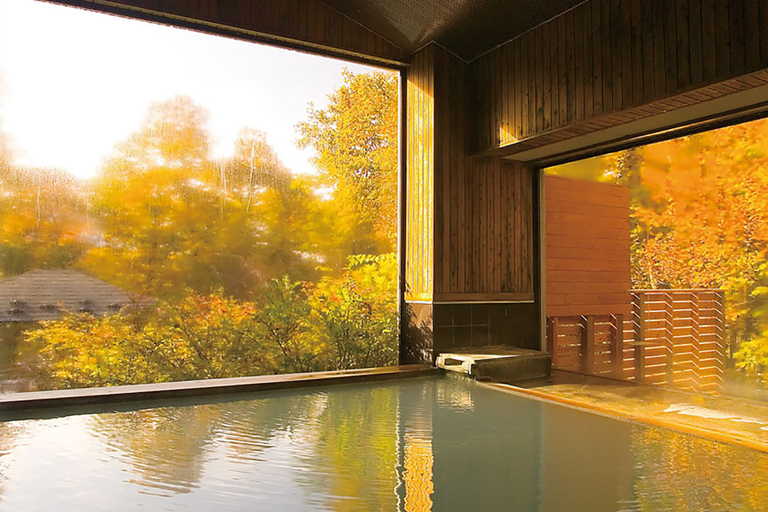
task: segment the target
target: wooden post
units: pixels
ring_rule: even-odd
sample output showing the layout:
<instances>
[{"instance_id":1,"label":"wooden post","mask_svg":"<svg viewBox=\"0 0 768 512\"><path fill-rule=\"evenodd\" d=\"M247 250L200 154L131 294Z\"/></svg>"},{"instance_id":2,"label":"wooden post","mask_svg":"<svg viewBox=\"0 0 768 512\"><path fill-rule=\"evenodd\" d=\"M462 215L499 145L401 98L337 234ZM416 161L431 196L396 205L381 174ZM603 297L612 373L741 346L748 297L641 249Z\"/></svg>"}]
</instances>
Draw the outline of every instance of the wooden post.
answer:
<instances>
[{"instance_id":1,"label":"wooden post","mask_svg":"<svg viewBox=\"0 0 768 512\"><path fill-rule=\"evenodd\" d=\"M672 293L666 292L664 295L664 311L665 327L664 346L666 353L666 384L670 387L674 387L674 307Z\"/></svg>"},{"instance_id":2,"label":"wooden post","mask_svg":"<svg viewBox=\"0 0 768 512\"><path fill-rule=\"evenodd\" d=\"M624 341L623 334L624 322L622 314L612 315L615 327L615 335L613 339L611 349L612 371L613 377L620 378L623 368L623 351Z\"/></svg>"},{"instance_id":3,"label":"wooden post","mask_svg":"<svg viewBox=\"0 0 768 512\"><path fill-rule=\"evenodd\" d=\"M591 374L594 372L595 348L595 323L594 316L590 315L581 317L586 319L585 328L582 339L582 373Z\"/></svg>"},{"instance_id":4,"label":"wooden post","mask_svg":"<svg viewBox=\"0 0 768 512\"><path fill-rule=\"evenodd\" d=\"M645 380L644 366L645 360L645 303L644 296L641 291L640 293L633 294L633 310L635 335L634 356L634 365L635 381L642 384Z\"/></svg>"},{"instance_id":5,"label":"wooden post","mask_svg":"<svg viewBox=\"0 0 768 512\"><path fill-rule=\"evenodd\" d=\"M693 387L697 391L702 391L701 386L702 385L700 369L701 364L700 343L701 341L699 332L700 328L699 293L708 293L706 292L691 292L691 358Z\"/></svg>"},{"instance_id":6,"label":"wooden post","mask_svg":"<svg viewBox=\"0 0 768 512\"><path fill-rule=\"evenodd\" d=\"M548 333L547 338L549 349L551 356L551 364L554 368L558 366L558 356L559 358L558 349L559 323L559 317L548 317Z\"/></svg>"},{"instance_id":7,"label":"wooden post","mask_svg":"<svg viewBox=\"0 0 768 512\"><path fill-rule=\"evenodd\" d=\"M725 292L721 290L716 292L717 304L716 322L717 350L717 357L718 359L717 366L719 370L718 374L720 378L722 375L720 372L724 371L727 357L727 353L725 335ZM722 378L718 379L718 380L718 385L715 390L717 392L722 392Z\"/></svg>"}]
</instances>

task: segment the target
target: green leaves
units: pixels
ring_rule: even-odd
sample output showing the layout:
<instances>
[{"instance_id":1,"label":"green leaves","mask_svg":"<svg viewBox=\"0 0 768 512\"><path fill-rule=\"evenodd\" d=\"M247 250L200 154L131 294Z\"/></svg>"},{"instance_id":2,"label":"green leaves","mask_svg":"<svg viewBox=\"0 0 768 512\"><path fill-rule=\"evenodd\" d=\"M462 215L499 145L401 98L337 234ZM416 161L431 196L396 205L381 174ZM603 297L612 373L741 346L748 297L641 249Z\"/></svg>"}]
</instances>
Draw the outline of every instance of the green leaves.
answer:
<instances>
[{"instance_id":1,"label":"green leaves","mask_svg":"<svg viewBox=\"0 0 768 512\"><path fill-rule=\"evenodd\" d=\"M398 89L397 75L384 73L354 74L347 71L344 75L344 84L329 97L330 103L326 109L316 110L311 105L308 111L309 120L298 125L298 129L302 136L298 143L302 147L312 147L316 153L314 161L326 182L335 188L334 198L354 205L358 225L368 225L368 235L381 247L382 253L396 248L397 221Z\"/></svg>"},{"instance_id":2,"label":"green leaves","mask_svg":"<svg viewBox=\"0 0 768 512\"><path fill-rule=\"evenodd\" d=\"M128 291L132 296L157 299L153 308L107 317L69 315L27 332L25 352L40 355L34 363L49 378L48 387L80 387L359 367L395 363L397 356L397 260L391 252L396 248L398 144L397 75L345 73L343 86L333 93L327 109L310 111L308 121L300 126L303 145L315 148L321 176L294 176L279 161L263 132L246 128L240 132L231 157L217 160L211 156L206 110L184 96L152 104L140 129L117 145L93 182L79 182L60 173L13 167L8 159L0 159L0 277L46 267L75 268Z\"/></svg>"},{"instance_id":3,"label":"green leaves","mask_svg":"<svg viewBox=\"0 0 768 512\"><path fill-rule=\"evenodd\" d=\"M40 360L37 365L49 379L42 387L65 388L130 384L384 366L396 363L398 326L396 293L397 279L397 262L394 254L378 255L356 255L340 278L324 278L318 285L293 281L287 276L270 280L256 301L244 301L225 296L221 290L207 295L199 295L190 290L183 299L162 301L159 305L106 317L95 317L85 314L70 314L57 321L44 322L39 328L26 332L25 345L38 347Z\"/></svg>"}]
</instances>

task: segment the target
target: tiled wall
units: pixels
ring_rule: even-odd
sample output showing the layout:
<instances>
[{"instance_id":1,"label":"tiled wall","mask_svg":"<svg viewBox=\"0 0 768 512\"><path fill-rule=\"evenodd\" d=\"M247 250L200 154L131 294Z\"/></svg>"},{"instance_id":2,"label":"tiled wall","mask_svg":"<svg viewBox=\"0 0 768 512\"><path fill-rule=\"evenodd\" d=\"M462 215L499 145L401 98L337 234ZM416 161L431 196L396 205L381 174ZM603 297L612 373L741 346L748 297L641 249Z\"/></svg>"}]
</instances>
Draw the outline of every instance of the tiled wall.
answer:
<instances>
[{"instance_id":1,"label":"tiled wall","mask_svg":"<svg viewBox=\"0 0 768 512\"><path fill-rule=\"evenodd\" d=\"M401 363L422 362L431 364L438 353L458 349L491 346L511 346L536 350L540 349L537 305L533 304L492 303L432 304L408 303L403 318L406 323L401 344Z\"/></svg>"}]
</instances>

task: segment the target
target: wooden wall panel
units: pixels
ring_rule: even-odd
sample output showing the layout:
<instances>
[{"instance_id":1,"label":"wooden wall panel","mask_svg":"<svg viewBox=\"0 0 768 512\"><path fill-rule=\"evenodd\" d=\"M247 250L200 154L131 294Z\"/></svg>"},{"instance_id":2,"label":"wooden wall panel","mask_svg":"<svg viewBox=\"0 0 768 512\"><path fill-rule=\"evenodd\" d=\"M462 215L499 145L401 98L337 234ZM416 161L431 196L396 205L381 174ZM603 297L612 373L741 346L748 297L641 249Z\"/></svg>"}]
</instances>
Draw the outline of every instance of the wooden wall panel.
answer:
<instances>
[{"instance_id":1,"label":"wooden wall panel","mask_svg":"<svg viewBox=\"0 0 768 512\"><path fill-rule=\"evenodd\" d=\"M768 66L768 6L761 0L589 0L574 9L482 56L468 66L478 113L470 152L506 155L709 100L729 93L768 84L768 76L763 72Z\"/></svg>"},{"instance_id":2,"label":"wooden wall panel","mask_svg":"<svg viewBox=\"0 0 768 512\"><path fill-rule=\"evenodd\" d=\"M430 45L414 56L408 75L408 116L406 188L406 300L437 301L490 300L534 300L533 173L524 164L496 159L467 159L465 68L464 63L438 46ZM501 119L504 108L495 113ZM500 80L494 87L502 89Z\"/></svg>"},{"instance_id":3,"label":"wooden wall panel","mask_svg":"<svg viewBox=\"0 0 768 512\"><path fill-rule=\"evenodd\" d=\"M442 238L443 246L451 249L435 260L443 266L443 272L435 276L435 301L471 300L493 300L528 301L534 299L534 272L535 264L533 222L533 174L524 164L496 159L483 159L469 163L467 170L443 185L447 192L442 201L457 213L445 219L441 231L436 232L436 239Z\"/></svg>"},{"instance_id":4,"label":"wooden wall panel","mask_svg":"<svg viewBox=\"0 0 768 512\"><path fill-rule=\"evenodd\" d=\"M221 32L235 35L239 32L246 38L271 42L300 49L325 52L342 56L351 56L374 62L399 65L409 63L410 57L406 52L319 0L113 0L104 4L91 0L46 0L52 2L158 21L180 26L199 27L210 32Z\"/></svg>"},{"instance_id":5,"label":"wooden wall panel","mask_svg":"<svg viewBox=\"0 0 768 512\"><path fill-rule=\"evenodd\" d=\"M430 45L414 56L407 78L407 110L406 189L404 200L406 204L405 257L405 300L431 301L434 289L435 251L434 223L435 219L435 101L434 94L436 45Z\"/></svg>"},{"instance_id":6,"label":"wooden wall panel","mask_svg":"<svg viewBox=\"0 0 768 512\"><path fill-rule=\"evenodd\" d=\"M611 315L629 315L631 311L630 284L630 262L629 191L626 187L547 175L544 182L545 207L546 279L546 316Z\"/></svg>"},{"instance_id":7,"label":"wooden wall panel","mask_svg":"<svg viewBox=\"0 0 768 512\"><path fill-rule=\"evenodd\" d=\"M534 272L535 266L533 220L534 197L533 172L521 163L496 159L468 159L466 121L468 116L464 83L466 64L437 45L429 45L415 55L408 73L408 118L406 188L406 262L405 267L406 301L532 301L534 297ZM495 115L502 117L505 109L500 108ZM499 80L494 87L501 89L503 82Z\"/></svg>"}]
</instances>

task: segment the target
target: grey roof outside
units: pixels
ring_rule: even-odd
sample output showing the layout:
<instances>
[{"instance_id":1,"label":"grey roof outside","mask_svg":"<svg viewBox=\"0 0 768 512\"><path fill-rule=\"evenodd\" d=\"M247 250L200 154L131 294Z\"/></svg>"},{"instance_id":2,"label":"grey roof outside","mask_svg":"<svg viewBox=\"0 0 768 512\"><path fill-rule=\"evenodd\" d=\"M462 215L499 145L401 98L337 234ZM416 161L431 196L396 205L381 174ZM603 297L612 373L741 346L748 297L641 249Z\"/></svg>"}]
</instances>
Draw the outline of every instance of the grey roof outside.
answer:
<instances>
[{"instance_id":1,"label":"grey roof outside","mask_svg":"<svg viewBox=\"0 0 768 512\"><path fill-rule=\"evenodd\" d=\"M103 281L74 270L52 269L38 269L0 281L0 322L32 322L58 319L63 311L75 312L87 312L97 315L115 314L132 300L126 291Z\"/></svg>"}]
</instances>

